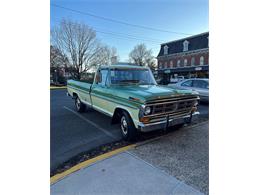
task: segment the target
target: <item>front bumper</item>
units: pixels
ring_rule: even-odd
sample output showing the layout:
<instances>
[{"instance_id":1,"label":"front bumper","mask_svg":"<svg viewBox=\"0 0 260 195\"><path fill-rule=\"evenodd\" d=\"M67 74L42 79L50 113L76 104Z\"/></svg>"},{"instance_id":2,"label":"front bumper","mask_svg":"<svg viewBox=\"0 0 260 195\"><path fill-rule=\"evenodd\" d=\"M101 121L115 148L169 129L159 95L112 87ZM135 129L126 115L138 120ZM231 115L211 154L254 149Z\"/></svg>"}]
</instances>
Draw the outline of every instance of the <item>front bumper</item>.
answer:
<instances>
[{"instance_id":1,"label":"front bumper","mask_svg":"<svg viewBox=\"0 0 260 195\"><path fill-rule=\"evenodd\" d=\"M142 132L147 132L160 129L166 129L168 127L180 124L189 123L193 120L197 118L200 113L199 112L195 112L191 115L188 115L175 118L170 118L167 116L161 121L160 122L144 124L145 123L139 123L138 125L138 129Z\"/></svg>"}]
</instances>

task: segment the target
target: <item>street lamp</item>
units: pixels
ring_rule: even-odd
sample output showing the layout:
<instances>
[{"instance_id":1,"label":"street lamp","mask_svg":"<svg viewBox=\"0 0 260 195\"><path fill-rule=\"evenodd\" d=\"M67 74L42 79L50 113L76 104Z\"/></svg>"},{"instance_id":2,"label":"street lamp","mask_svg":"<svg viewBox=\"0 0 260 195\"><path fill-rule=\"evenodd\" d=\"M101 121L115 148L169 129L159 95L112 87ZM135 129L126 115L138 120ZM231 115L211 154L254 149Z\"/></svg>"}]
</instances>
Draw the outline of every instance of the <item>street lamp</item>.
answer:
<instances>
[{"instance_id":1,"label":"street lamp","mask_svg":"<svg viewBox=\"0 0 260 195\"><path fill-rule=\"evenodd\" d=\"M55 84L57 84L57 70L56 69L54 70L55 74Z\"/></svg>"}]
</instances>

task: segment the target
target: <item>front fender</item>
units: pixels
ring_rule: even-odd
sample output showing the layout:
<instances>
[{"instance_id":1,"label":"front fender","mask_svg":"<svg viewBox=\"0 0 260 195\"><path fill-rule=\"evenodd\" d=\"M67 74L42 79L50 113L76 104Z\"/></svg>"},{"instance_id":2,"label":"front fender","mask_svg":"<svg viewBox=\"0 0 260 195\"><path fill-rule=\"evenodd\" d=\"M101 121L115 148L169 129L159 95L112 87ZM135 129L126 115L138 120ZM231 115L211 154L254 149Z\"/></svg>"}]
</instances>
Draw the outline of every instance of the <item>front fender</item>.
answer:
<instances>
[{"instance_id":1,"label":"front fender","mask_svg":"<svg viewBox=\"0 0 260 195\"><path fill-rule=\"evenodd\" d=\"M118 110L123 110L127 112L128 112L128 113L132 119L133 122L136 128L138 128L139 118L139 108L135 108L129 107L123 105L119 105L115 107L112 121L113 123L113 118L114 120L117 116L116 115Z\"/></svg>"}]
</instances>

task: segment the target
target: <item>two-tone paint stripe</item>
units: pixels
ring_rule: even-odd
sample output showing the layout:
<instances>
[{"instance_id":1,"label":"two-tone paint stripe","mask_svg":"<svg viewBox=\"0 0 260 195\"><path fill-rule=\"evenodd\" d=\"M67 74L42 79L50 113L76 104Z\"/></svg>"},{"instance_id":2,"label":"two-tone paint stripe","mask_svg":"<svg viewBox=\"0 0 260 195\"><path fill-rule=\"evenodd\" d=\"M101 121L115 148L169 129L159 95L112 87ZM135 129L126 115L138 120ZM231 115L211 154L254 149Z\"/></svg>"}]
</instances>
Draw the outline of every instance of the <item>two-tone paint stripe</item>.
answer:
<instances>
[{"instance_id":1,"label":"two-tone paint stripe","mask_svg":"<svg viewBox=\"0 0 260 195\"><path fill-rule=\"evenodd\" d=\"M132 104L130 104L129 100L121 97L116 97L109 94L105 94L100 92L99 93L95 92L90 94L92 95L90 96L94 96L100 98L104 100L110 101L114 103L124 105L124 106L136 109L140 106L140 103L134 102L131 101ZM80 87L73 85L68 85L69 88L76 90L78 90L84 93L89 93L89 89L87 88Z\"/></svg>"}]
</instances>

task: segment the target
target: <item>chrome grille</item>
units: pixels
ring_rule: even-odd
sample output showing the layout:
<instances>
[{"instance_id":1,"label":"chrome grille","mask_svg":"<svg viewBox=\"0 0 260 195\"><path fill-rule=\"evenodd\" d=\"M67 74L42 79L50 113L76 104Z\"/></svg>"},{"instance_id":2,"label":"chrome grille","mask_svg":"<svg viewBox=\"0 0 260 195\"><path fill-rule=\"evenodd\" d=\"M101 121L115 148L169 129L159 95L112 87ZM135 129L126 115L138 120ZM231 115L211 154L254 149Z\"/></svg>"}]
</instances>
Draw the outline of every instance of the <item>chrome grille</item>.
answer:
<instances>
[{"instance_id":1,"label":"chrome grille","mask_svg":"<svg viewBox=\"0 0 260 195\"><path fill-rule=\"evenodd\" d=\"M166 103L164 104L154 105L152 111L153 109L152 114L153 114L165 112L177 111L175 110L178 108L178 104L177 102L175 103Z\"/></svg>"},{"instance_id":2,"label":"chrome grille","mask_svg":"<svg viewBox=\"0 0 260 195\"><path fill-rule=\"evenodd\" d=\"M188 114L191 110L198 98L197 96L186 96L180 97L182 96L178 97L164 99L161 99L153 101L147 102L146 105L152 107L152 111L151 116L156 116L169 115L176 114L181 112L185 114Z\"/></svg>"}]
</instances>

